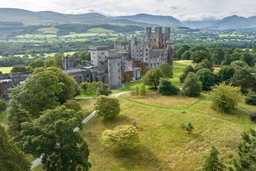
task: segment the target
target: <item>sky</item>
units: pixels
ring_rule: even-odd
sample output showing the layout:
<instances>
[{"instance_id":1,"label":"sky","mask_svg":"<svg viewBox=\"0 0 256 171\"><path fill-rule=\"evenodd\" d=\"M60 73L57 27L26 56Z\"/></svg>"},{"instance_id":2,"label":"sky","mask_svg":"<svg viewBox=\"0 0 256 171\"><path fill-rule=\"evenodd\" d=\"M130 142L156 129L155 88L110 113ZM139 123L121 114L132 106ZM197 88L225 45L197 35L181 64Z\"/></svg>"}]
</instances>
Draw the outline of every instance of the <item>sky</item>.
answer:
<instances>
[{"instance_id":1,"label":"sky","mask_svg":"<svg viewBox=\"0 0 256 171\"><path fill-rule=\"evenodd\" d=\"M172 16L182 21L196 21L218 19L222 19L228 16L235 15L241 16L245 17L256 16L256 0L44 0L40 1L36 0L1 0L0 8L17 8L24 9L32 11L51 11L68 14L79 14L95 12L105 15L110 16L130 15L134 15L140 13L144 13L158 15Z\"/></svg>"}]
</instances>

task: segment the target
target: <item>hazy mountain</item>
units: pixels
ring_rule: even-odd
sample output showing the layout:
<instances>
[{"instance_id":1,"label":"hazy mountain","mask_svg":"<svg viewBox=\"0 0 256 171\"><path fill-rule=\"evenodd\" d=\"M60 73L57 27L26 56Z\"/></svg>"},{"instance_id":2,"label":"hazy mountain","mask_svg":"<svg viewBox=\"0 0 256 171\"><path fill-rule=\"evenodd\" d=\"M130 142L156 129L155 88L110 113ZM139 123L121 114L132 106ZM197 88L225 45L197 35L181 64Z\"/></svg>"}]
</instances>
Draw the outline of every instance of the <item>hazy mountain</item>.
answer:
<instances>
[{"instance_id":1,"label":"hazy mountain","mask_svg":"<svg viewBox=\"0 0 256 171\"><path fill-rule=\"evenodd\" d=\"M165 16L144 14L140 14L128 16L124 16L112 17L106 16L96 13L89 13L76 15L72 14L65 14L48 11L34 12L26 10L9 8L0 8L0 21L5 22L1 24L19 26L23 25L16 22L21 22L27 24L37 25L44 24L64 24L77 23L93 25L98 24L104 24L127 25L150 26L158 26L175 28L176 27L182 27L199 28L219 30L237 29L246 28L250 28L256 26L256 16L248 17L250 18L240 17L236 15L227 17L221 20L215 21L189 21L181 23L180 21L175 18L171 16ZM11 23L5 23L7 22L13 22Z\"/></svg>"},{"instance_id":2,"label":"hazy mountain","mask_svg":"<svg viewBox=\"0 0 256 171\"><path fill-rule=\"evenodd\" d=\"M185 26L190 28L193 29L203 28L213 25L216 21L214 20L211 20L207 21L188 21L182 22L184 26L185 24Z\"/></svg>"},{"instance_id":3,"label":"hazy mountain","mask_svg":"<svg viewBox=\"0 0 256 171\"><path fill-rule=\"evenodd\" d=\"M232 15L234 16L230 16L223 19L215 22L213 25L206 27L208 29L222 30L237 29L247 28L251 27L256 26L256 22L254 22L251 20L247 18L238 16L236 15Z\"/></svg>"},{"instance_id":4,"label":"hazy mountain","mask_svg":"<svg viewBox=\"0 0 256 171\"><path fill-rule=\"evenodd\" d=\"M126 16L121 16L115 17L113 18L121 19L125 19L137 22L146 23L149 25L157 25L167 27L182 27L184 26L180 21L175 18L171 16L162 16L158 15L140 14L136 14L138 15Z\"/></svg>"}]
</instances>

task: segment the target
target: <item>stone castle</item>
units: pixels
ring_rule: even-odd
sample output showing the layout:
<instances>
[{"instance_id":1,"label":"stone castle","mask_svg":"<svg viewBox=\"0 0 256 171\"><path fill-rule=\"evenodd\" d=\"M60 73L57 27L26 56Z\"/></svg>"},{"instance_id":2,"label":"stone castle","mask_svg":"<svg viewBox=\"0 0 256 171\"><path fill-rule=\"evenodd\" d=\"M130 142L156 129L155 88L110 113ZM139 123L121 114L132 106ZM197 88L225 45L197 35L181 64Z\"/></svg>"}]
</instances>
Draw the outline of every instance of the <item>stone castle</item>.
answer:
<instances>
[{"instance_id":1,"label":"stone castle","mask_svg":"<svg viewBox=\"0 0 256 171\"><path fill-rule=\"evenodd\" d=\"M126 81L125 75L127 75L123 73L128 73L133 80L140 79L141 75L141 68L138 63L145 65L147 69L151 69L159 66L163 61L173 66L174 54L174 45L173 41L170 41L170 27L165 28L165 31L163 32L161 27L156 27L153 33L151 27L146 27L145 41L138 41L137 38L132 38L130 42L114 42L114 52L109 52L109 48L105 46L93 46L89 48L91 55L91 61L87 62L87 66L77 66L76 62L74 57L66 57L62 58L62 68L64 72L66 72L76 80L78 84L88 81L86 82L100 81L108 84L110 89L114 89L121 88L123 83ZM1 95L1 98L7 99L7 88L12 87L18 85L20 81L24 81L31 74L25 73L12 73L8 75L6 74L0 77L0 84L5 89Z\"/></svg>"}]
</instances>

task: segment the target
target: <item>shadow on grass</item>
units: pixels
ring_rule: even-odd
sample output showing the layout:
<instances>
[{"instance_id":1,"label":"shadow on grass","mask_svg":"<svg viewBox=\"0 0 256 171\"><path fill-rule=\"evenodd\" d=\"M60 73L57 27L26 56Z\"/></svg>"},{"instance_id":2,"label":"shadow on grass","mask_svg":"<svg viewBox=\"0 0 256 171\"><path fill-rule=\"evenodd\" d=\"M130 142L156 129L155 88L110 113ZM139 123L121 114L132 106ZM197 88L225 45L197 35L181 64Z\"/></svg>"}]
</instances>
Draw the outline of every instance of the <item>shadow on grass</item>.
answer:
<instances>
[{"instance_id":1,"label":"shadow on grass","mask_svg":"<svg viewBox=\"0 0 256 171\"><path fill-rule=\"evenodd\" d=\"M133 170L136 168L141 168L151 170L162 170L160 165L159 164L159 160L156 156L151 150L146 147L141 145L139 145L132 149L124 151L122 150L116 150L118 149L113 150L114 156L120 160L120 165L128 170Z\"/></svg>"},{"instance_id":2,"label":"shadow on grass","mask_svg":"<svg viewBox=\"0 0 256 171\"><path fill-rule=\"evenodd\" d=\"M131 125L133 120L133 119L125 115L118 115L117 117L110 119L102 119L102 123L105 127L109 128L110 127L121 125L128 125L126 124Z\"/></svg>"}]
</instances>

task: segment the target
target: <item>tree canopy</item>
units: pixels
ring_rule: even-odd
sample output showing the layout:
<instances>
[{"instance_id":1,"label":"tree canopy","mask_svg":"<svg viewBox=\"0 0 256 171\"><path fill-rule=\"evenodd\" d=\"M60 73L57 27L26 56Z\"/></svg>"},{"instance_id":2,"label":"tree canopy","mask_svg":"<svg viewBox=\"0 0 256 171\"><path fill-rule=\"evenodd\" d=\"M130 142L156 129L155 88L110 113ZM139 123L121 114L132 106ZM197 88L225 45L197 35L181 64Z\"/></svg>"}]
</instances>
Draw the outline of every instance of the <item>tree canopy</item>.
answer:
<instances>
[{"instance_id":1,"label":"tree canopy","mask_svg":"<svg viewBox=\"0 0 256 171\"><path fill-rule=\"evenodd\" d=\"M89 150L87 145L80 133L74 131L75 126L82 130L82 122L83 116L82 112L76 112L73 110L68 109L64 106L49 110L46 110L43 115L32 123L26 122L22 124L22 129L21 133L22 139L22 148L25 153L31 154L35 157L40 157L42 154L42 162L47 170L63 171L80 170L88 170L91 166L89 162L88 163Z\"/></svg>"},{"instance_id":2,"label":"tree canopy","mask_svg":"<svg viewBox=\"0 0 256 171\"><path fill-rule=\"evenodd\" d=\"M211 86L214 86L216 83L216 75L208 69L204 68L199 70L196 73L196 74L201 82L202 82L202 89L205 90L211 90Z\"/></svg>"},{"instance_id":3,"label":"tree canopy","mask_svg":"<svg viewBox=\"0 0 256 171\"><path fill-rule=\"evenodd\" d=\"M0 125L0 166L0 170L3 171L30 171L30 166L31 164L27 158L21 150L16 147L12 141L8 140L8 137L6 132L4 128Z\"/></svg>"},{"instance_id":4,"label":"tree canopy","mask_svg":"<svg viewBox=\"0 0 256 171\"><path fill-rule=\"evenodd\" d=\"M158 89L158 93L160 93L162 95L176 95L178 94L178 90L179 90L176 86L172 84L170 80L166 78L162 78L161 77L160 82Z\"/></svg>"},{"instance_id":5,"label":"tree canopy","mask_svg":"<svg viewBox=\"0 0 256 171\"><path fill-rule=\"evenodd\" d=\"M197 97L201 95L200 94L202 87L202 83L199 79L195 73L191 72L187 75L187 76L185 80L184 81L182 89L185 96L193 97Z\"/></svg>"},{"instance_id":6,"label":"tree canopy","mask_svg":"<svg viewBox=\"0 0 256 171\"><path fill-rule=\"evenodd\" d=\"M173 73L172 68L168 63L162 62L164 63L161 63L158 67L161 71L163 75L163 77L168 78L172 78L173 77Z\"/></svg>"},{"instance_id":7,"label":"tree canopy","mask_svg":"<svg viewBox=\"0 0 256 171\"><path fill-rule=\"evenodd\" d=\"M33 117L38 117L42 111L46 110L47 109L52 109L59 105L60 103L58 100L60 95L63 90L64 85L63 83L59 81L58 76L55 72L51 71L43 71L45 72L40 72L31 76L26 79L24 83L16 87L11 90L12 94L12 98L18 101L24 109L28 111Z\"/></svg>"},{"instance_id":8,"label":"tree canopy","mask_svg":"<svg viewBox=\"0 0 256 171\"><path fill-rule=\"evenodd\" d=\"M158 84L159 86L160 78L162 78L164 77L164 75L161 70L162 69L156 68L149 70L146 74L143 79L143 83L146 85L153 87L156 89L157 89Z\"/></svg>"},{"instance_id":9,"label":"tree canopy","mask_svg":"<svg viewBox=\"0 0 256 171\"><path fill-rule=\"evenodd\" d=\"M217 85L212 88L211 96L212 102L212 108L217 111L227 113L234 113L239 101L241 101L241 94L240 89L239 87L235 87L228 85L224 84L226 83L222 83L219 85Z\"/></svg>"},{"instance_id":10,"label":"tree canopy","mask_svg":"<svg viewBox=\"0 0 256 171\"><path fill-rule=\"evenodd\" d=\"M103 117L105 119L111 119L117 116L119 113L121 109L120 108L119 100L118 99L114 97L110 97L102 95L98 97L95 104L95 109L97 113L97 115Z\"/></svg>"}]
</instances>

